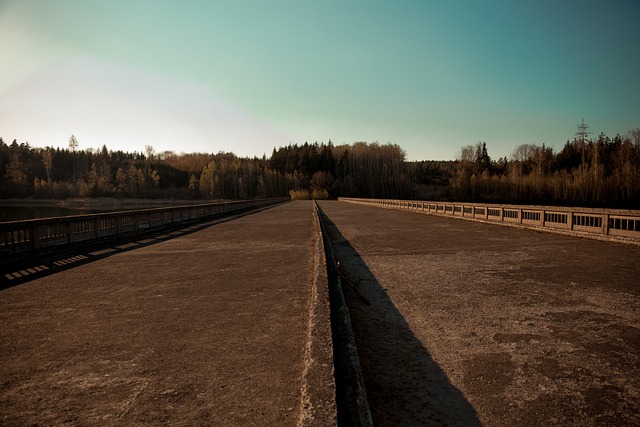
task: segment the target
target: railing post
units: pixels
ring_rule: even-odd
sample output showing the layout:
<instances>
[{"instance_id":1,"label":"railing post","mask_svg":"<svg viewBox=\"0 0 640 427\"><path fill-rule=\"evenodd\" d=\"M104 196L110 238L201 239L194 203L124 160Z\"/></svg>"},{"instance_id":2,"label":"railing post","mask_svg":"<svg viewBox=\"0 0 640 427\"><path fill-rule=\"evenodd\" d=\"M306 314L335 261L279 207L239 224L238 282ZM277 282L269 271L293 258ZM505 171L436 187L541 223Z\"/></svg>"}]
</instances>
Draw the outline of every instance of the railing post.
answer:
<instances>
[{"instance_id":1,"label":"railing post","mask_svg":"<svg viewBox=\"0 0 640 427\"><path fill-rule=\"evenodd\" d=\"M34 250L38 250L40 245L39 239L38 226L36 225L32 227L31 235L32 243L32 247Z\"/></svg>"},{"instance_id":2,"label":"railing post","mask_svg":"<svg viewBox=\"0 0 640 427\"><path fill-rule=\"evenodd\" d=\"M602 226L603 234L605 235L609 235L609 227L610 215L608 214L603 214L602 221L603 222Z\"/></svg>"}]
</instances>

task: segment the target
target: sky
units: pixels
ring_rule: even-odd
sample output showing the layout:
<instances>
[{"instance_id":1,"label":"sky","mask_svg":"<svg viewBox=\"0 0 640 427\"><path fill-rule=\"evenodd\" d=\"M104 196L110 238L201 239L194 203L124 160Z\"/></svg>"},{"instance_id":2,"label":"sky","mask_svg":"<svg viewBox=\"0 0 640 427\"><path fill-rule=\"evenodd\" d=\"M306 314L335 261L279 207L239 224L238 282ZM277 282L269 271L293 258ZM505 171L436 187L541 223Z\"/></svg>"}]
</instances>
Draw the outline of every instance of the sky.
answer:
<instances>
[{"instance_id":1,"label":"sky","mask_svg":"<svg viewBox=\"0 0 640 427\"><path fill-rule=\"evenodd\" d=\"M462 146L485 142L492 158L508 156L518 144L545 144L559 150L575 134L577 124L584 118L593 136L623 134L640 125L640 0L486 0L311 1L301 0L173 0L0 0L0 138L41 147L67 147L70 136L75 134L81 149L106 147L110 149L142 152L148 144L158 152L233 152L241 156L269 156L274 148L296 143L332 141L334 145L363 142L395 143L405 149L409 160L453 160Z\"/></svg>"}]
</instances>

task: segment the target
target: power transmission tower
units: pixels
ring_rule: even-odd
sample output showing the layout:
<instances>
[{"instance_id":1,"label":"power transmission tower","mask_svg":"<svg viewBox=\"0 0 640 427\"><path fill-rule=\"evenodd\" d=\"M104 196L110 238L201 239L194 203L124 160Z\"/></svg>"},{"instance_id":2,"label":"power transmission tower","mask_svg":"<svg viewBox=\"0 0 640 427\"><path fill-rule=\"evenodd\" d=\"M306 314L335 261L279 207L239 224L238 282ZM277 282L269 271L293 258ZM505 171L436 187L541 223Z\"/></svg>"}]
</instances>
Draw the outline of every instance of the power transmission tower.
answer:
<instances>
[{"instance_id":1,"label":"power transmission tower","mask_svg":"<svg viewBox=\"0 0 640 427\"><path fill-rule=\"evenodd\" d=\"M576 136L576 140L580 142L580 145L582 153L582 165L583 171L586 167L586 145L585 141L587 137L591 132L588 131L589 127L585 122L583 118L581 122L577 126L577 130L575 136Z\"/></svg>"},{"instance_id":2,"label":"power transmission tower","mask_svg":"<svg viewBox=\"0 0 640 427\"><path fill-rule=\"evenodd\" d=\"M591 132L587 131L589 127L585 122L583 118L581 122L577 126L577 130L575 135L577 140L581 141L584 145L584 142L586 138Z\"/></svg>"},{"instance_id":3,"label":"power transmission tower","mask_svg":"<svg viewBox=\"0 0 640 427\"><path fill-rule=\"evenodd\" d=\"M581 172L581 195L583 202L586 198L588 189L584 181L586 178L587 171L586 158L586 144L585 140L590 133L588 130L589 126L585 122L583 118L581 123L577 125L577 130L575 135L581 149L581 164L580 168Z\"/></svg>"}]
</instances>

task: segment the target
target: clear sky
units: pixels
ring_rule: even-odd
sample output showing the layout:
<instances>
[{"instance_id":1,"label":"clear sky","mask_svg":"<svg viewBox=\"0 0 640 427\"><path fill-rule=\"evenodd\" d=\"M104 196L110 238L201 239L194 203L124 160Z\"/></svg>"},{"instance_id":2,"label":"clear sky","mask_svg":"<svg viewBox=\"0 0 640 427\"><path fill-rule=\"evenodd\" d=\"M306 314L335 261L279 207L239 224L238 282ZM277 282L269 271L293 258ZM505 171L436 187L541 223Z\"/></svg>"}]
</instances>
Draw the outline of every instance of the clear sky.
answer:
<instances>
[{"instance_id":1,"label":"clear sky","mask_svg":"<svg viewBox=\"0 0 640 427\"><path fill-rule=\"evenodd\" d=\"M583 117L595 135L601 132L611 136L640 126L640 0L487 0L312 1L300 0L204 0L0 0L0 135L6 141L28 142L33 146L67 146L71 133L77 137L81 148L100 147L142 152L147 144L159 151L198 152L232 151L240 156L269 156L274 146L332 140L335 145L360 141L400 144L410 160L453 159L461 147L484 140L493 159L510 154L518 144L546 144L559 151Z\"/></svg>"}]
</instances>

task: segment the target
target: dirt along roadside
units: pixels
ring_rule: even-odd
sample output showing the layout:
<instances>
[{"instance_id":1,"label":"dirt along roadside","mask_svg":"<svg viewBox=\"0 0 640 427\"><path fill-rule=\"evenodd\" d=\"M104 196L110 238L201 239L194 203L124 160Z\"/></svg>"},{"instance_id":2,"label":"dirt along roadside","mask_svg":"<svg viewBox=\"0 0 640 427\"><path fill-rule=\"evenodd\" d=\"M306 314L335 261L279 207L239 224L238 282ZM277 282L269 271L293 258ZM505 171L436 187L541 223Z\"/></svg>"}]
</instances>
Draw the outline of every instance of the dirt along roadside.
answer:
<instances>
[{"instance_id":1,"label":"dirt along roadside","mask_svg":"<svg viewBox=\"0 0 640 427\"><path fill-rule=\"evenodd\" d=\"M292 202L232 220L177 238L131 250L0 291L0 355L0 425L53 425L57 424L102 425L166 424L181 425L296 425L301 409L301 394L314 256L316 252L311 202Z\"/></svg>"},{"instance_id":2,"label":"dirt along roadside","mask_svg":"<svg viewBox=\"0 0 640 427\"><path fill-rule=\"evenodd\" d=\"M440 217L336 202L320 202L321 207L330 220L335 250L348 283L345 287L375 424L380 425L454 425L519 426L558 425L567 426L640 425L640 248Z\"/></svg>"}]
</instances>

